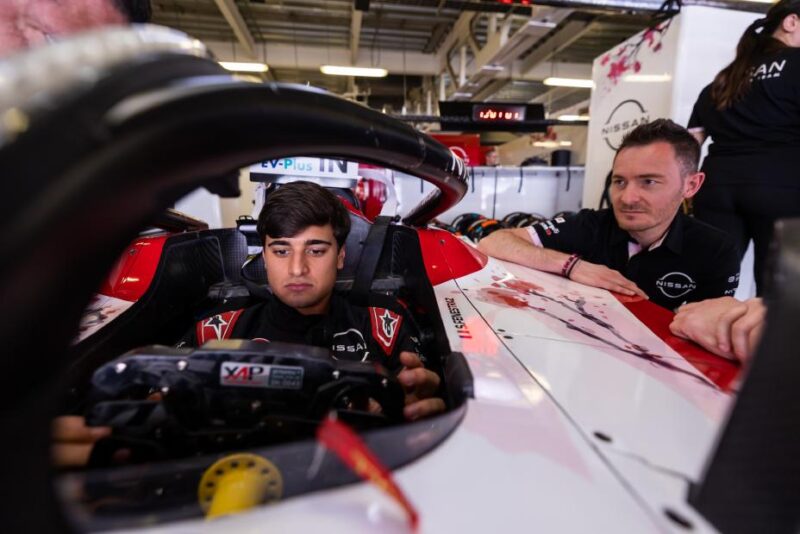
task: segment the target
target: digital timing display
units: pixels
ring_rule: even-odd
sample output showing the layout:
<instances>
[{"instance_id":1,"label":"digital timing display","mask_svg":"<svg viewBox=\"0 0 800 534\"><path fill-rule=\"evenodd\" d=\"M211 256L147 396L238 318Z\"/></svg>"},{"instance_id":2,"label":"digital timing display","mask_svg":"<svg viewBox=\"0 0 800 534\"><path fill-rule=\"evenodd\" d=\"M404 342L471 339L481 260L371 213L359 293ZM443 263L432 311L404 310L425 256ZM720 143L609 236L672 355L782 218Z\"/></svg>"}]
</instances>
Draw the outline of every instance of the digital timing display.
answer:
<instances>
[{"instance_id":1,"label":"digital timing display","mask_svg":"<svg viewBox=\"0 0 800 534\"><path fill-rule=\"evenodd\" d=\"M475 122L521 122L526 120L526 106L522 105L483 104L479 105L474 105L472 109L472 120Z\"/></svg>"}]
</instances>

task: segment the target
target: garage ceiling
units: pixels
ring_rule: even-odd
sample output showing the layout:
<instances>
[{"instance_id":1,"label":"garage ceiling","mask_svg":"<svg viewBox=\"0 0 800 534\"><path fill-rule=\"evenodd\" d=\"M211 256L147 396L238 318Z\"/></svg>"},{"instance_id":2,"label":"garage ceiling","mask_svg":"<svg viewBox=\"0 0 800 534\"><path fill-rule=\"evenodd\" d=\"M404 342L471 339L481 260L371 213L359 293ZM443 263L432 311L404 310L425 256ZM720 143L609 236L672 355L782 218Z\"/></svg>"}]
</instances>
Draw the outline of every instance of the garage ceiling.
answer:
<instances>
[{"instance_id":1,"label":"garage ceiling","mask_svg":"<svg viewBox=\"0 0 800 534\"><path fill-rule=\"evenodd\" d=\"M621 10L576 3L574 8L568 0L557 2L567 7L531 7L494 1L412 0L371 0L367 11L356 11L353 0L153 0L153 22L177 28L207 43L219 60L264 61L271 66L265 79L314 85L364 102L372 107L398 112L405 107L410 113L436 112L430 105L443 96L448 99L543 102L551 114L588 102L589 90L551 89L540 82L553 72L561 76L590 77L592 59L649 25L656 2L645 10ZM381 79L336 77L320 74L319 66L326 63L385 67L391 75ZM637 0L615 0L632 4Z\"/></svg>"}]
</instances>

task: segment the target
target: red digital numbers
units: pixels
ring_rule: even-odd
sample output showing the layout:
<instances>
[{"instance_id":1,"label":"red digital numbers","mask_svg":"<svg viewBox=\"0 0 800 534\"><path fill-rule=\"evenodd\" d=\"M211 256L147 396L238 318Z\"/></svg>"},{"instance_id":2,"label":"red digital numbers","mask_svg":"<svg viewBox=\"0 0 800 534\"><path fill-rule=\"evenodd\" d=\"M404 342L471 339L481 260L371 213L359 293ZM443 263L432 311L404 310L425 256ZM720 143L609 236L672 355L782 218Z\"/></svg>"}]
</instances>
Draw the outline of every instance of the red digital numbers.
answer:
<instances>
[{"instance_id":1,"label":"red digital numbers","mask_svg":"<svg viewBox=\"0 0 800 534\"><path fill-rule=\"evenodd\" d=\"M473 120L478 122L511 121L517 122L525 120L525 110L524 106L511 106L489 105L482 105L473 107Z\"/></svg>"}]
</instances>

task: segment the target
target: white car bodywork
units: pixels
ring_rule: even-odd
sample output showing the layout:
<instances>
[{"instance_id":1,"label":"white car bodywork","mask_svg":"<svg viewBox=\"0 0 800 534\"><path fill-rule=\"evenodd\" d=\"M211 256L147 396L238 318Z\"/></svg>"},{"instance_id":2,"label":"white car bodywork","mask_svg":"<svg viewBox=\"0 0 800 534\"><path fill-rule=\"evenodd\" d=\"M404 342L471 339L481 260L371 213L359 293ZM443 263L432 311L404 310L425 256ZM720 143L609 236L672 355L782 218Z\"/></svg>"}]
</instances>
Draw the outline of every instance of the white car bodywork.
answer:
<instances>
[{"instance_id":1,"label":"white car bodywork","mask_svg":"<svg viewBox=\"0 0 800 534\"><path fill-rule=\"evenodd\" d=\"M468 401L465 418L452 435L430 453L393 474L419 512L421 532L685 532L679 518L692 524L694 533L714 531L685 500L690 482L698 478L731 399L655 335L608 292L580 285L556 276L491 259L481 271L434 286L438 304L452 349L464 353L474 378L475 398ZM408 532L404 511L373 485L362 483L314 493L211 522L189 521L156 527L152 532L261 532L265 527L277 532L379 532ZM558 318L587 329L599 327L565 306L569 299L587 299L586 311L603 315L627 341L661 355L682 372L656 365L565 326ZM522 309L500 304L493 296L512 297L507 282L535 283L545 298L517 292L518 302L525 301L537 309ZM614 342L620 339L605 332Z\"/></svg>"}]
</instances>

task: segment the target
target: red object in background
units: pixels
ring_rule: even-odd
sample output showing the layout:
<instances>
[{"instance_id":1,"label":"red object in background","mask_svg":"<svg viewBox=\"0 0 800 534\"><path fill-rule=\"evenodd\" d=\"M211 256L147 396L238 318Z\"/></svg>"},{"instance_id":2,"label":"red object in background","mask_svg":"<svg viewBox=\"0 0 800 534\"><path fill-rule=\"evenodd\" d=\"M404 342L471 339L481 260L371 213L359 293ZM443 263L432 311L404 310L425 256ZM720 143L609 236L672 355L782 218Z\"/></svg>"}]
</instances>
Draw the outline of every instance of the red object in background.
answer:
<instances>
[{"instance_id":1,"label":"red object in background","mask_svg":"<svg viewBox=\"0 0 800 534\"><path fill-rule=\"evenodd\" d=\"M343 423L327 417L317 429L317 438L326 448L335 453L337 457L360 477L376 485L393 498L406 512L412 531L416 532L419 524L419 517L416 509L393 479L389 470L380 461L355 432Z\"/></svg>"},{"instance_id":2,"label":"red object in background","mask_svg":"<svg viewBox=\"0 0 800 534\"><path fill-rule=\"evenodd\" d=\"M362 177L356 184L355 195L361 205L363 213L369 221L374 222L380 214L387 197L386 185L380 181L366 177Z\"/></svg>"},{"instance_id":3,"label":"red object in background","mask_svg":"<svg viewBox=\"0 0 800 534\"><path fill-rule=\"evenodd\" d=\"M476 249L466 244L451 233L444 230L432 228L417 229L423 260L430 283L434 286L449 280L456 279L480 270L488 263L488 258Z\"/></svg>"},{"instance_id":4,"label":"red object in background","mask_svg":"<svg viewBox=\"0 0 800 534\"><path fill-rule=\"evenodd\" d=\"M683 357L711 381L724 391L730 391L737 378L741 368L737 363L710 353L695 343L673 335L668 328L675 314L659 305L643 299L634 300L617 297L642 323L674 350Z\"/></svg>"},{"instance_id":5,"label":"red object in background","mask_svg":"<svg viewBox=\"0 0 800 534\"><path fill-rule=\"evenodd\" d=\"M101 294L133 302L137 301L147 290L154 277L165 243L170 235L163 234L155 236L137 238L128 246L104 280L99 292Z\"/></svg>"},{"instance_id":6,"label":"red object in background","mask_svg":"<svg viewBox=\"0 0 800 534\"><path fill-rule=\"evenodd\" d=\"M462 159L467 166L477 166L485 164L485 159L480 144L480 134L431 134L432 137L448 147L451 151Z\"/></svg>"}]
</instances>

